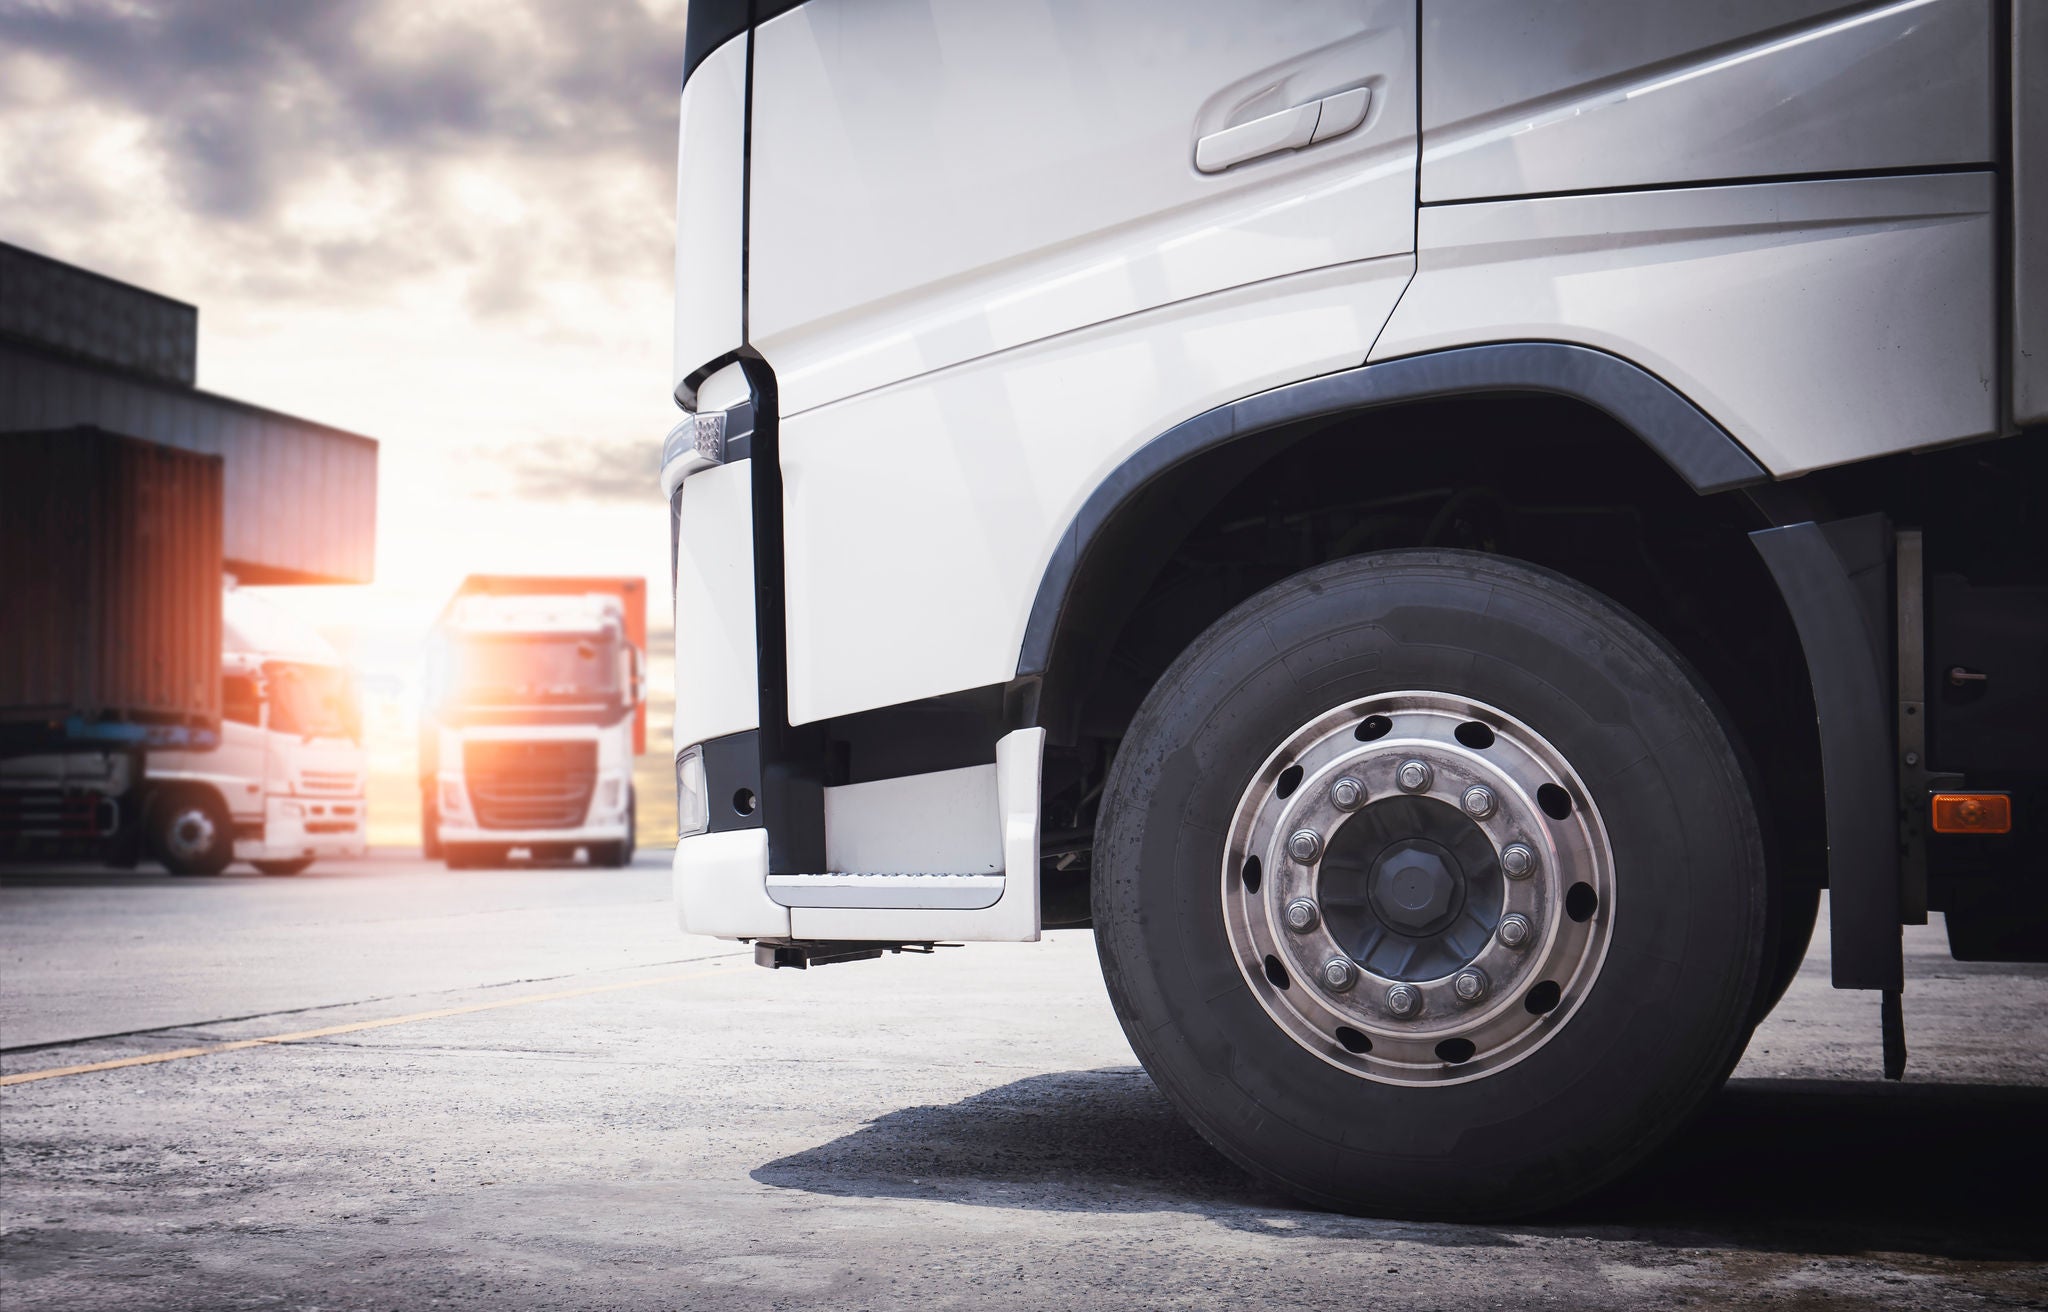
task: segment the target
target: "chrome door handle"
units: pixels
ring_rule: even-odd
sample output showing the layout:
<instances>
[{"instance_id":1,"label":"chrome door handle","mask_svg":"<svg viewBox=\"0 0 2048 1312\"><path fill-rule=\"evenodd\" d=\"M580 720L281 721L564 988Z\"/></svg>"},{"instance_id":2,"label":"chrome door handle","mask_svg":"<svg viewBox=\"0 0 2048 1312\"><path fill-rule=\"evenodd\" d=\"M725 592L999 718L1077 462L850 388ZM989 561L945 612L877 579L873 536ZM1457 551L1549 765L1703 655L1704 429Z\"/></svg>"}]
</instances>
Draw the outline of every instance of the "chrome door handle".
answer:
<instances>
[{"instance_id":1,"label":"chrome door handle","mask_svg":"<svg viewBox=\"0 0 2048 1312\"><path fill-rule=\"evenodd\" d=\"M1199 172L1214 173L1257 158L1314 144L1352 131L1363 122L1370 100L1370 88L1361 87L1338 93L1203 136L1196 143L1195 163Z\"/></svg>"}]
</instances>

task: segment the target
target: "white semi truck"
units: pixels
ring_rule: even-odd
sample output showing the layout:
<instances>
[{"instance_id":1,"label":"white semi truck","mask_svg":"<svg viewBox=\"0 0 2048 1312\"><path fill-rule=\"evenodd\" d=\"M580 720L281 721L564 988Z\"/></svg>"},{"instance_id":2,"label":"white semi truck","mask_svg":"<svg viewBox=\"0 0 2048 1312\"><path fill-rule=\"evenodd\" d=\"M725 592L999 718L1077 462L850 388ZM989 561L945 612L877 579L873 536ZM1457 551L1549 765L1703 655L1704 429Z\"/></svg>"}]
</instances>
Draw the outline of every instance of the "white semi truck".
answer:
<instances>
[{"instance_id":1,"label":"white semi truck","mask_svg":"<svg viewBox=\"0 0 2048 1312\"><path fill-rule=\"evenodd\" d=\"M143 812L147 849L173 873L211 875L239 859L272 876L302 873L320 858L360 857L367 851L367 764L355 678L332 645L301 620L239 588L228 587L222 602L221 732L218 746L207 750L155 750L147 755Z\"/></svg>"},{"instance_id":2,"label":"white semi truck","mask_svg":"<svg viewBox=\"0 0 2048 1312\"><path fill-rule=\"evenodd\" d=\"M503 864L518 849L535 859L568 859L581 850L593 866L623 867L635 851L634 758L644 746L645 587L641 579L470 576L445 609L430 644L427 702L421 726L420 751L424 851L454 868Z\"/></svg>"},{"instance_id":3,"label":"white semi truck","mask_svg":"<svg viewBox=\"0 0 2048 1312\"><path fill-rule=\"evenodd\" d=\"M685 413L661 453L676 552L678 901L686 930L752 941L763 965L804 967L950 940L1032 941L1047 927L1092 925L1114 1008L1157 1085L1221 1152L1315 1204L1403 1215L1494 1215L1555 1205L1641 1162L1716 1089L1800 965L1825 887L1834 985L1879 994L1884 1073L1904 1068L1902 927L1940 911L1956 958L2048 961L2048 551L2048 5L2031 0L1311 0L1290 4L917 0L691 0L681 105L673 396Z\"/></svg>"}]
</instances>

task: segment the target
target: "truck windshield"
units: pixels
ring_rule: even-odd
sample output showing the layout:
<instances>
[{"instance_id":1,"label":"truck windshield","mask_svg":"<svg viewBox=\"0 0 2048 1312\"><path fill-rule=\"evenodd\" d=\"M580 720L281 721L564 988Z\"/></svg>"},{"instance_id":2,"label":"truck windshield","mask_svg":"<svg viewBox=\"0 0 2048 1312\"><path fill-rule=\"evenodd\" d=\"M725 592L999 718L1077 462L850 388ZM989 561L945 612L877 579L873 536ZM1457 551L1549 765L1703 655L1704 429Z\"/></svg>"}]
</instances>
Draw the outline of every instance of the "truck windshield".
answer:
<instances>
[{"instance_id":1,"label":"truck windshield","mask_svg":"<svg viewBox=\"0 0 2048 1312\"><path fill-rule=\"evenodd\" d=\"M347 670L336 666L270 660L263 665L271 704L270 727L274 731L314 737L338 737L358 741L361 737L361 715L354 682Z\"/></svg>"},{"instance_id":2,"label":"truck windshield","mask_svg":"<svg viewBox=\"0 0 2048 1312\"><path fill-rule=\"evenodd\" d=\"M450 702L472 706L499 706L511 704L583 704L615 702L621 695L621 664L615 639L572 635L510 635L501 637L471 637L452 645Z\"/></svg>"}]
</instances>

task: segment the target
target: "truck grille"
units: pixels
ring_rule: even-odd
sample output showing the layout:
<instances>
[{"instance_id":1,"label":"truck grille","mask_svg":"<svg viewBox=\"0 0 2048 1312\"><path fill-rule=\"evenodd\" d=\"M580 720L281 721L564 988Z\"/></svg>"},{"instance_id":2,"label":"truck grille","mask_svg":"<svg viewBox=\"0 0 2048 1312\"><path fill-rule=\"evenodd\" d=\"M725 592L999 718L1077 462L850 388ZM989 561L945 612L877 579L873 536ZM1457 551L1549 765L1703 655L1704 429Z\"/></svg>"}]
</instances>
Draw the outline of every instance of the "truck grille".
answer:
<instances>
[{"instance_id":1,"label":"truck grille","mask_svg":"<svg viewBox=\"0 0 2048 1312\"><path fill-rule=\"evenodd\" d=\"M309 794L350 796L361 791L359 779L355 772L305 769L300 771L300 782L302 791Z\"/></svg>"},{"instance_id":2,"label":"truck grille","mask_svg":"<svg viewBox=\"0 0 2048 1312\"><path fill-rule=\"evenodd\" d=\"M557 829L581 826L587 813L597 774L597 745L594 741L474 741L464 744L464 767L470 800L480 827L492 829Z\"/></svg>"}]
</instances>

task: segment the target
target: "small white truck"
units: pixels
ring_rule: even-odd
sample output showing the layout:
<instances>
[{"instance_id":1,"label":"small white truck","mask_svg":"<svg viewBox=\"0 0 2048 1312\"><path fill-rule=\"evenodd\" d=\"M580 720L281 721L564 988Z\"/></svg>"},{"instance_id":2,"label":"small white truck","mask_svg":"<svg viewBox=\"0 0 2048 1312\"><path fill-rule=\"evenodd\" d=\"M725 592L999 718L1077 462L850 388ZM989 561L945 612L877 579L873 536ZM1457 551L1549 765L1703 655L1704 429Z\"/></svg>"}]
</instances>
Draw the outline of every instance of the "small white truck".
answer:
<instances>
[{"instance_id":1,"label":"small white truck","mask_svg":"<svg viewBox=\"0 0 2048 1312\"><path fill-rule=\"evenodd\" d=\"M593 866L623 867L633 856L636 807L632 781L633 759L643 740L644 583L638 579L470 577L444 611L429 649L428 702L423 714L420 753L424 852L454 868L502 864L519 848L535 860L572 858L581 848Z\"/></svg>"},{"instance_id":2,"label":"small white truck","mask_svg":"<svg viewBox=\"0 0 2048 1312\"><path fill-rule=\"evenodd\" d=\"M297 875L319 858L361 857L367 849L366 763L358 698L352 675L332 646L296 617L231 586L223 597L222 719L219 745L211 750L154 750L147 755L144 809L145 839L152 854L173 874L218 874L235 860L248 861L264 874Z\"/></svg>"}]
</instances>

